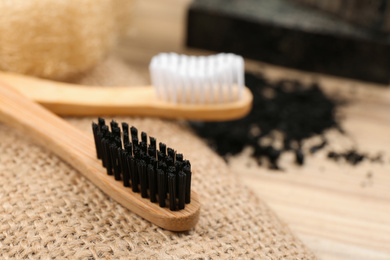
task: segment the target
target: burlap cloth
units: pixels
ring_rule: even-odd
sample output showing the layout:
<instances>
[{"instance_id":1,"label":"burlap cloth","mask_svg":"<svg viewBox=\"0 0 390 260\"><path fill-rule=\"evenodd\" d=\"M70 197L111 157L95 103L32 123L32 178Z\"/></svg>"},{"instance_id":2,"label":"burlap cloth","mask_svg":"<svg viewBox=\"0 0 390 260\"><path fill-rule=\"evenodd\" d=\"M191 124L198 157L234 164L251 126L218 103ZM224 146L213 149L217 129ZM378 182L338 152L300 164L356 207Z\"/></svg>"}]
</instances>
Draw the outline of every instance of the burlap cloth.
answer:
<instances>
[{"instance_id":1,"label":"burlap cloth","mask_svg":"<svg viewBox=\"0 0 390 260\"><path fill-rule=\"evenodd\" d=\"M51 153L34 144L26 137L4 125L0 124L0 249L1 259L13 257L18 259L55 258L118 259L138 258L145 259L202 259L206 258L239 259L311 259L315 257L290 231L261 200L240 183L239 175L230 172L226 164L186 127L175 122L144 118L115 118L119 121L125 121L141 130L146 132L181 152L190 160L193 166L193 189L199 193L202 205L200 220L196 227L188 232L176 233L163 230L137 216L105 195L70 166ZM78 82L106 85L147 83L147 78L114 58L110 58L93 71L79 79ZM90 123L97 118L67 118L70 123L83 130L90 132Z\"/></svg>"}]
</instances>

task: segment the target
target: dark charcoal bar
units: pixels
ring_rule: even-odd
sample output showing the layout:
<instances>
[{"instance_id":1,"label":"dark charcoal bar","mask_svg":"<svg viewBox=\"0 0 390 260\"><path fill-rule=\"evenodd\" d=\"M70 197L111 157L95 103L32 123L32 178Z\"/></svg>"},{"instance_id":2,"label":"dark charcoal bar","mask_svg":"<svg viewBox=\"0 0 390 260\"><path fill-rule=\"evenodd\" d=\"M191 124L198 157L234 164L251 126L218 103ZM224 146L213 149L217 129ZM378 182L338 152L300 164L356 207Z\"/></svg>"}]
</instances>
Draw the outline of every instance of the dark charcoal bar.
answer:
<instances>
[{"instance_id":1,"label":"dark charcoal bar","mask_svg":"<svg viewBox=\"0 0 390 260\"><path fill-rule=\"evenodd\" d=\"M295 4L285 0L212 0L194 0L191 5L188 12L187 33L187 46L219 52L231 52L249 58L269 63L298 69L380 83L388 85L390 72L390 34L379 35L363 28L358 28L317 10Z\"/></svg>"},{"instance_id":2,"label":"dark charcoal bar","mask_svg":"<svg viewBox=\"0 0 390 260\"><path fill-rule=\"evenodd\" d=\"M103 167L105 167L108 175L112 175L118 181L122 181L124 186L129 188L134 192L140 192L143 198L149 198L151 202L158 202L161 208L168 206L171 211L184 209L185 205L190 203L191 170L189 161L184 159L182 154L177 153L173 148L167 148L164 143L159 143L159 151L156 147L157 143L155 138L149 136L150 144L147 143L148 137L145 132L141 132L141 142L139 142L137 128L131 127L129 132L129 125L126 123L122 123L122 133L118 123L114 121L110 122L111 132L104 119L98 118L98 124L92 122L92 126L96 149L97 158L102 160ZM129 133L131 135L131 143L130 139Z\"/></svg>"}]
</instances>

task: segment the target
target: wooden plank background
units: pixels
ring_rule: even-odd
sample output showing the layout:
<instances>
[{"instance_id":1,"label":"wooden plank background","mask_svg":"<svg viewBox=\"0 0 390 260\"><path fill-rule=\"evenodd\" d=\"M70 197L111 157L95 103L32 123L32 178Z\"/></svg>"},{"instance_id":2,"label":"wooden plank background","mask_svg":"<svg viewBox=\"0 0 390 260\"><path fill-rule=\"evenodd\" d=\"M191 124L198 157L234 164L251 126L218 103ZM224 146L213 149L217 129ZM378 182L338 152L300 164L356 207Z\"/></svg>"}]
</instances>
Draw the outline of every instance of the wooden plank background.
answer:
<instances>
[{"instance_id":1,"label":"wooden plank background","mask_svg":"<svg viewBox=\"0 0 390 260\"><path fill-rule=\"evenodd\" d=\"M382 164L365 162L356 167L341 162L337 163L326 158L326 152L322 151L310 156L303 167L294 166L291 153L282 156L282 166L289 170L277 172L258 166L248 156L248 151L244 151L241 155L231 159L230 167L240 175L243 181L265 201L293 231L302 240L322 259L390 259L390 88L376 85L291 70L251 61L246 61L246 69L253 71L260 71L270 79L295 78L309 82L315 80L319 81L325 91L331 95L342 95L350 100L350 104L340 111L344 115L343 126L349 136L342 136L332 131L328 133L332 148L345 147L354 147L374 155L381 151L384 162ZM141 1L137 0L134 5L133 19L126 38L114 52L143 73L147 73L147 67L151 57L157 53L171 51L194 54L205 54L209 52L185 49L184 45L186 9L190 0L155 0Z\"/></svg>"}]
</instances>

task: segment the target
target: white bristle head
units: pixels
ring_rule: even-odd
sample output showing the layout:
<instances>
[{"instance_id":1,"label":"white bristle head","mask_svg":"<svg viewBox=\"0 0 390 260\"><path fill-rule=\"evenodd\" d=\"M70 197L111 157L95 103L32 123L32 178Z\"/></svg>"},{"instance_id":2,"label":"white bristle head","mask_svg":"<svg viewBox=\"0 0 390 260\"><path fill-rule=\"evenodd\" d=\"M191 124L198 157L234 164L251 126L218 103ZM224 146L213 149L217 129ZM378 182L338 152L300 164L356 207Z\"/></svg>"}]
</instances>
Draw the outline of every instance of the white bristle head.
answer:
<instances>
[{"instance_id":1,"label":"white bristle head","mask_svg":"<svg viewBox=\"0 0 390 260\"><path fill-rule=\"evenodd\" d=\"M156 97L160 99L174 103L202 104L209 103L224 103L234 101L241 98L244 85L244 61L242 57L234 54L227 54L223 53L210 56L193 56L179 55L175 53L162 53L153 57L149 67L151 76L151 80L156 90Z\"/></svg>"}]
</instances>

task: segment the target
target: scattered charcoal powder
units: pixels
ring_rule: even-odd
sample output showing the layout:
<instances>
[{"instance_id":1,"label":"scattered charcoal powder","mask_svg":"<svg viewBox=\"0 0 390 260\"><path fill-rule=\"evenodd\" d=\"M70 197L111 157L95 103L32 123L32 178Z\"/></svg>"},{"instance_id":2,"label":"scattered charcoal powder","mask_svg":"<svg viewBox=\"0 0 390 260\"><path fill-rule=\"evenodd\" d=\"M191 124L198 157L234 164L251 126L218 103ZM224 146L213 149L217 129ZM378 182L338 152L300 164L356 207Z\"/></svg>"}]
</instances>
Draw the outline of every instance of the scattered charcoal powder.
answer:
<instances>
[{"instance_id":1,"label":"scattered charcoal powder","mask_svg":"<svg viewBox=\"0 0 390 260\"><path fill-rule=\"evenodd\" d=\"M244 147L249 146L253 148L253 156L261 164L263 157L268 160L270 168L279 169L278 160L283 152L292 150L295 154L297 164L303 165L305 160L305 155L301 148L302 141L313 136L322 136L323 142L311 148L309 152L313 153L325 147L327 142L324 136L324 131L331 128L335 128L342 132L336 116L336 109L342 102L328 97L323 93L317 84L306 85L298 81L282 80L272 84L260 75L247 74L245 76L246 85L251 89L254 97L253 108L249 115L239 120L223 122L190 122L191 125L198 135L206 139L209 145L225 158L229 154L234 155L240 153ZM283 144L278 146L274 144L275 130L282 133Z\"/></svg>"},{"instance_id":2,"label":"scattered charcoal powder","mask_svg":"<svg viewBox=\"0 0 390 260\"><path fill-rule=\"evenodd\" d=\"M382 157L382 155L380 154L376 156L370 156L366 154L358 152L359 151L352 149L354 150L349 150L345 152L338 152L330 151L328 154L328 158L338 161L342 159L349 163L353 165L356 165L366 159L370 160L372 162L376 162L381 163L383 162Z\"/></svg>"}]
</instances>

